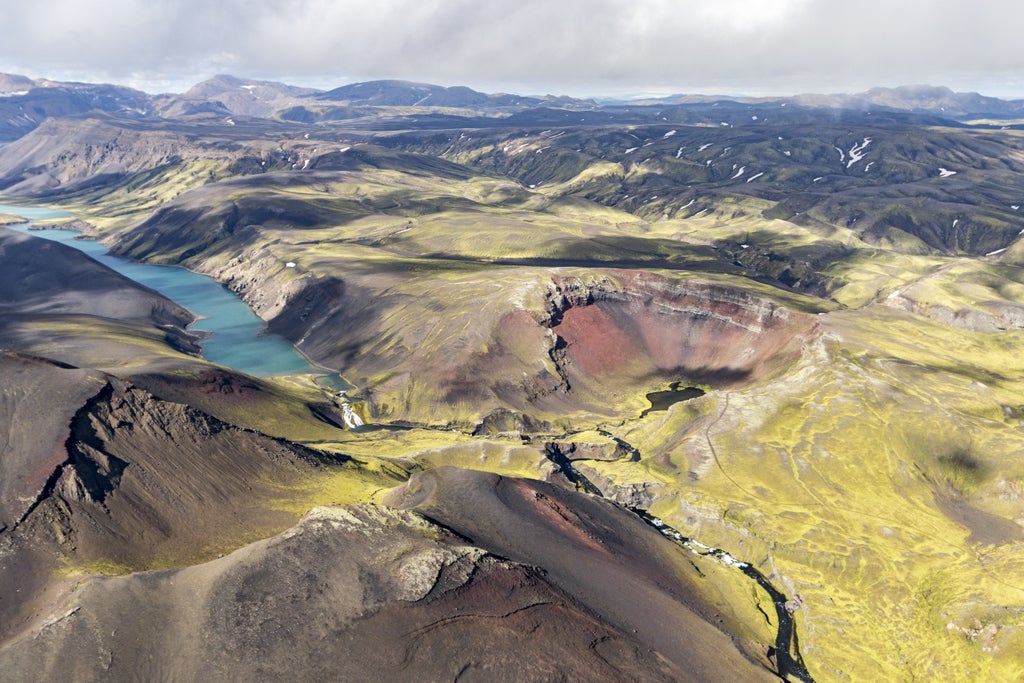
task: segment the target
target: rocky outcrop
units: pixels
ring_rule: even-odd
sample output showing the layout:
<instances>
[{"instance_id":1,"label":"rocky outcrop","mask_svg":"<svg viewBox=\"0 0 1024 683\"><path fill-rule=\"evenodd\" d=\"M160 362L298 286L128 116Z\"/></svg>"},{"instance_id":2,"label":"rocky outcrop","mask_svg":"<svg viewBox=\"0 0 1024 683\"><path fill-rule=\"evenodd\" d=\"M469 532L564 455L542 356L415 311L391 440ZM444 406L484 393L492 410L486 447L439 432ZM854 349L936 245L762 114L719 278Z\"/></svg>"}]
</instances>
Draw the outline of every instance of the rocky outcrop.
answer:
<instances>
[{"instance_id":1,"label":"rocky outcrop","mask_svg":"<svg viewBox=\"0 0 1024 683\"><path fill-rule=\"evenodd\" d=\"M187 405L164 401L127 383L111 378L71 418L65 458L54 470L34 507L45 520L47 510L56 504L69 508L76 522L68 532L68 541L76 552L130 564L143 562L162 546L175 547L194 545L198 538L228 535L231 528L238 530L252 525L263 515L262 524L273 523L275 515L248 508L244 500L259 493L273 497L273 479L279 484L300 478L303 472L330 463L342 464L344 458L333 459L303 447L230 425Z\"/></svg>"},{"instance_id":2,"label":"rocky outcrop","mask_svg":"<svg viewBox=\"0 0 1024 683\"><path fill-rule=\"evenodd\" d=\"M40 497L53 473L66 459L65 443L69 435L69 425L79 408L104 385L105 380L100 373L73 367L25 354L5 351L0 353L0 384L5 388L0 394L0 516L0 531L16 526Z\"/></svg>"},{"instance_id":3,"label":"rocky outcrop","mask_svg":"<svg viewBox=\"0 0 1024 683\"><path fill-rule=\"evenodd\" d=\"M993 332L1024 328L1024 305L1006 301L981 302L976 306L967 306L957 310L945 305L922 303L905 294L896 291L882 302L885 306L926 316L946 325L978 332Z\"/></svg>"},{"instance_id":4,"label":"rocky outcrop","mask_svg":"<svg viewBox=\"0 0 1024 683\"><path fill-rule=\"evenodd\" d=\"M61 558L72 564L138 568L175 557L177 562L210 552L210 548L238 546L238 539L279 531L295 518L281 508L291 494L289 487L304 483L325 466L344 466L344 456L330 456L251 430L231 425L187 405L165 401L126 382L94 372L33 365L19 358L0 364L0 374L8 378L13 371L21 394L0 402L0 433L7 436L0 467L0 523L0 541L6 560L0 564L0 637L26 617L22 610L45 587ZM49 406L53 418L25 418L24 409ZM70 399L84 397L84 402L73 407ZM40 438L27 439L28 428Z\"/></svg>"}]
</instances>

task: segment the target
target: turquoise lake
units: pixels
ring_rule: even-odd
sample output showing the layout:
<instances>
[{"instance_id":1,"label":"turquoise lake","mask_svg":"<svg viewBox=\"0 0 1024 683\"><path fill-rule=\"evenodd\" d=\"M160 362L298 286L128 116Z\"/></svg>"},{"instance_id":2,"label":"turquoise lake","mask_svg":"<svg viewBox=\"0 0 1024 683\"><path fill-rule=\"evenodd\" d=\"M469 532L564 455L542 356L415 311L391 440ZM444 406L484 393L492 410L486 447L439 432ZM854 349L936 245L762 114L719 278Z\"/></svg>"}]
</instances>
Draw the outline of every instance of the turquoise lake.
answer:
<instances>
[{"instance_id":1,"label":"turquoise lake","mask_svg":"<svg viewBox=\"0 0 1024 683\"><path fill-rule=\"evenodd\" d=\"M92 240L74 239L78 233L66 230L29 230L27 224L7 227L17 231L70 245L125 276L158 292L189 310L199 318L189 330L209 334L200 343L203 355L208 360L255 376L266 376L309 373L324 374L325 370L309 363L284 338L266 333L266 325L245 303L226 287L211 278L180 268L139 263L107 254L106 246ZM70 214L43 208L0 205L0 213L14 214L33 220L66 217ZM330 384L339 388L349 388L337 375L332 375Z\"/></svg>"}]
</instances>

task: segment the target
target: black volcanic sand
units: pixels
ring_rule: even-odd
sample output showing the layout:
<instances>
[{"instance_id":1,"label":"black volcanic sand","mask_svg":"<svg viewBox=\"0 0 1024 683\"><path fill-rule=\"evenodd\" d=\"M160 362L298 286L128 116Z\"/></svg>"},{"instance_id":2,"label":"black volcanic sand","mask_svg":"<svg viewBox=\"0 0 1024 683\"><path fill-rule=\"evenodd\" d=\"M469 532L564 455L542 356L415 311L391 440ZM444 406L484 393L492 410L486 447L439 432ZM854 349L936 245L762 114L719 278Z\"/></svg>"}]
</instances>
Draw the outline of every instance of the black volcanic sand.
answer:
<instances>
[{"instance_id":1,"label":"black volcanic sand","mask_svg":"<svg viewBox=\"0 0 1024 683\"><path fill-rule=\"evenodd\" d=\"M490 551L513 560L542 568L550 581L576 599L603 622L634 636L672 662L674 680L773 680L766 660L760 665L744 655L721 617L699 596L699 572L677 548L635 516L605 500L571 492L537 481L507 478L488 473L444 467L415 475L407 484L388 495L387 504L415 510Z\"/></svg>"},{"instance_id":2,"label":"black volcanic sand","mask_svg":"<svg viewBox=\"0 0 1024 683\"><path fill-rule=\"evenodd\" d=\"M81 579L74 590L52 599L29 626L0 648L0 672L19 672L13 680L94 680L483 681L676 681L691 678L636 637L601 621L548 579L542 570L497 557L411 512L362 504L348 508L316 508L295 528L205 564L179 570ZM727 650L718 654L718 667L704 669L721 680L736 680L735 672L742 670L747 681L761 673L750 664L741 670Z\"/></svg>"},{"instance_id":3,"label":"black volcanic sand","mask_svg":"<svg viewBox=\"0 0 1024 683\"><path fill-rule=\"evenodd\" d=\"M194 319L187 310L159 294L119 274L68 245L0 228L0 313L14 309L23 314L66 314L89 315L122 320L145 320L151 323L184 327Z\"/></svg>"}]
</instances>

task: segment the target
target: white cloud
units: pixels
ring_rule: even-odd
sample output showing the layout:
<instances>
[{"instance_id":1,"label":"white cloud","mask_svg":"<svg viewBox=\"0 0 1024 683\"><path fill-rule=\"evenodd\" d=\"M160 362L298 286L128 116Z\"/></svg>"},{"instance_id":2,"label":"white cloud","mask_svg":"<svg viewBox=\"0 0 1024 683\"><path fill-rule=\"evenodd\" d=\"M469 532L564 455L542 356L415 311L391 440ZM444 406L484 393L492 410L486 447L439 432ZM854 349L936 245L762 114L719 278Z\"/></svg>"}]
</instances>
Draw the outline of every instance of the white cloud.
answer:
<instances>
[{"instance_id":1,"label":"white cloud","mask_svg":"<svg viewBox=\"0 0 1024 683\"><path fill-rule=\"evenodd\" d=\"M586 93L655 89L777 92L853 90L878 85L925 82L985 90L987 83L1016 88L1024 63L1015 29L1024 21L1024 5L996 0L863 0L857 3L827 0L417 0L70 0L8 2L0 26L0 68L44 75L160 83L192 82L222 71L247 76L335 84L355 79L395 77L497 89Z\"/></svg>"},{"instance_id":2,"label":"white cloud","mask_svg":"<svg viewBox=\"0 0 1024 683\"><path fill-rule=\"evenodd\" d=\"M776 0L772 2L761 0L719 0L715 2L700 3L695 9L695 15L698 19L698 24L706 24L717 31L721 29L747 34L776 29L795 18L811 0Z\"/></svg>"}]
</instances>

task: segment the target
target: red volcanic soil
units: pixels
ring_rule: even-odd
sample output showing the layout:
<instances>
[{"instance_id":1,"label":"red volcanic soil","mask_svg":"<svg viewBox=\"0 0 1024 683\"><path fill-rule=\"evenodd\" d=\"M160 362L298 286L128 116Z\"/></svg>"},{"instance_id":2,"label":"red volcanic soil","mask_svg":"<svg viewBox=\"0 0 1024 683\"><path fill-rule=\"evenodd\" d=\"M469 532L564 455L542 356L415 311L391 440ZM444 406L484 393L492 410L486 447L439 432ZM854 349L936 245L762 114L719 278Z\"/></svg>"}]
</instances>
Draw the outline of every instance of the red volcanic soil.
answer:
<instances>
[{"instance_id":1,"label":"red volcanic soil","mask_svg":"<svg viewBox=\"0 0 1024 683\"><path fill-rule=\"evenodd\" d=\"M597 305L570 308L564 315L561 324L555 328L567 345L566 355L575 364L577 371L587 375L599 375L611 372L620 373L634 362L640 363L645 352L642 340L635 341Z\"/></svg>"},{"instance_id":2,"label":"red volcanic soil","mask_svg":"<svg viewBox=\"0 0 1024 683\"><path fill-rule=\"evenodd\" d=\"M592 284L573 279L556 280L551 302L550 328L560 339L562 366L569 381L584 385L650 378L678 379L719 384L755 379L798 357L803 340L817 332L815 317L784 308L769 300L736 289L690 281L675 281L645 273L624 273L616 286L608 281Z\"/></svg>"}]
</instances>

